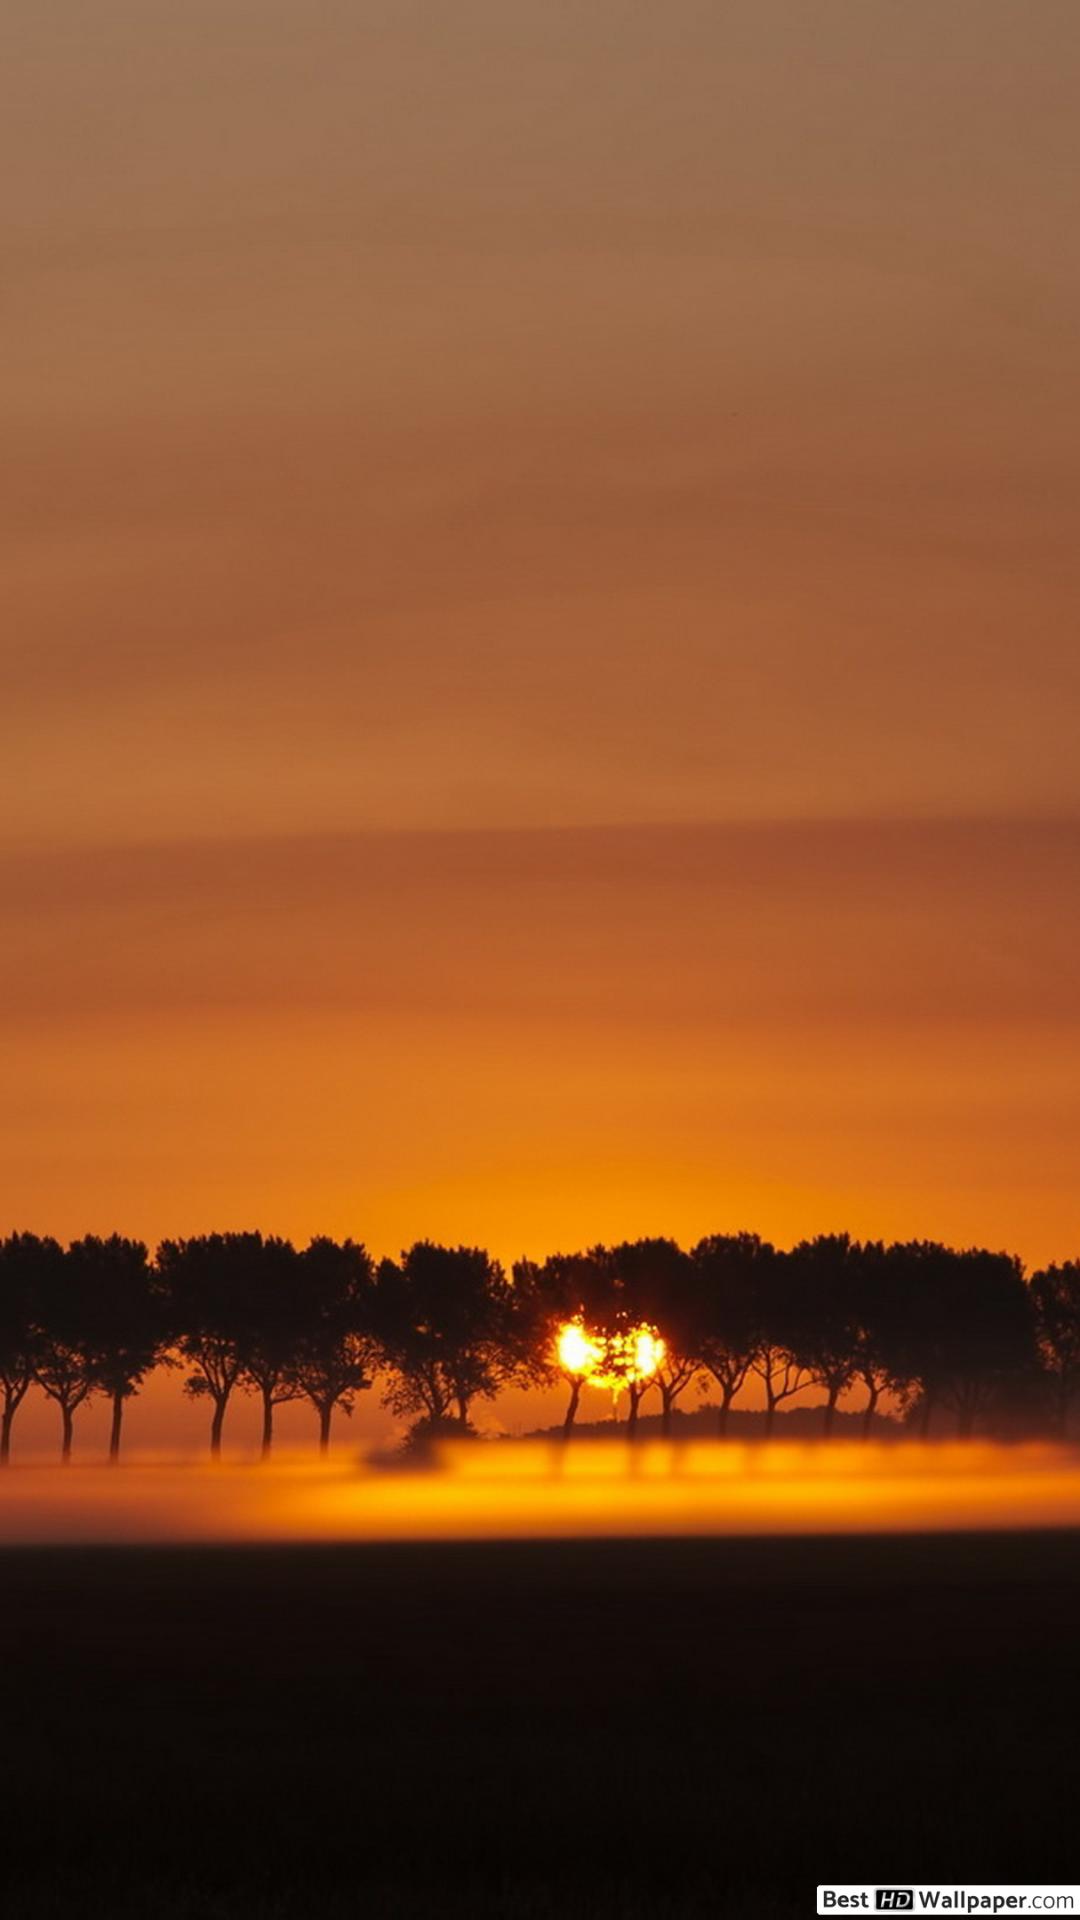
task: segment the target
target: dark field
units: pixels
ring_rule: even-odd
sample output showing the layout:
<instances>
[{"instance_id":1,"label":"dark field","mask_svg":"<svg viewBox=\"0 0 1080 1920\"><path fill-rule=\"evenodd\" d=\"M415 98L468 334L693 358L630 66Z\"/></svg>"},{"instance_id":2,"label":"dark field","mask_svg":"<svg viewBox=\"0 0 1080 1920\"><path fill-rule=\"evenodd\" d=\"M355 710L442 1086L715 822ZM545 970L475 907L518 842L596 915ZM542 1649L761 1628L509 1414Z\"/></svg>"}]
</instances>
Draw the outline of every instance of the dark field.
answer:
<instances>
[{"instance_id":1,"label":"dark field","mask_svg":"<svg viewBox=\"0 0 1080 1920\"><path fill-rule=\"evenodd\" d=\"M105 1912L148 1920L436 1915L539 1916L809 1915L818 1880L1067 1881L1077 1877L1075 1762L1080 1724L1080 1535L1043 1534L898 1539L678 1541L341 1549L13 1551L2 1556L1 1910L6 1919Z\"/></svg>"}]
</instances>

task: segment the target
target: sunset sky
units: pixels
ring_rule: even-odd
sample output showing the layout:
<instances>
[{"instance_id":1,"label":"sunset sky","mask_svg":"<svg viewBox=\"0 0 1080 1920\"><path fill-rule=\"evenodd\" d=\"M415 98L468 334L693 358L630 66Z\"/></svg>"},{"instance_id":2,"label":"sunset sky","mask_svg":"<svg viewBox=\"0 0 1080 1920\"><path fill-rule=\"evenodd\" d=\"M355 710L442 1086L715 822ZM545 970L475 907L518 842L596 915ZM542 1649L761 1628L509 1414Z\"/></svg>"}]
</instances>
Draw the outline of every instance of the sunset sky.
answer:
<instances>
[{"instance_id":1,"label":"sunset sky","mask_svg":"<svg viewBox=\"0 0 1080 1920\"><path fill-rule=\"evenodd\" d=\"M13 25L0 153L7 203L3 682L0 700L0 1224L68 1235L117 1228L150 1238L222 1226L355 1235L381 1255L420 1235L486 1242L505 1259L602 1237L755 1228L784 1241L825 1228L1006 1244L1031 1260L1080 1254L1080 811L1078 591L1080 20L1074 0L670 0L664 8L611 0L323 0L45 0Z\"/></svg>"}]
</instances>

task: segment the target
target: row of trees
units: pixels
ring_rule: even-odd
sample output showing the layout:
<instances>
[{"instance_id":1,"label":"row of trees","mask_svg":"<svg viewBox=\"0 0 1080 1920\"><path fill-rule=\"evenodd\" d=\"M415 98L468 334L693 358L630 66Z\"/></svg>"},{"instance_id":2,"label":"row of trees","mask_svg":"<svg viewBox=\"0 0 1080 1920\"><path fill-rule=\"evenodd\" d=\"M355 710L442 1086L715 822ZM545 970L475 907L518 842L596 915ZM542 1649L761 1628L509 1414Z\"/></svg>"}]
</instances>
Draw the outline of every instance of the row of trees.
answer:
<instances>
[{"instance_id":1,"label":"row of trees","mask_svg":"<svg viewBox=\"0 0 1080 1920\"><path fill-rule=\"evenodd\" d=\"M662 1431L670 1432L673 1409L694 1380L707 1379L719 1398L719 1432L724 1434L731 1405L751 1376L760 1380L768 1434L782 1404L811 1386L825 1392L823 1431L830 1434L841 1397L856 1386L864 1390L863 1432L868 1433L883 1395L889 1395L924 1436L939 1408L951 1414L961 1436L1005 1411L1063 1435L1080 1385L1080 1262L1050 1267L1026 1280L1018 1259L976 1248L958 1251L934 1242L865 1243L844 1235L818 1236L782 1253L752 1233L706 1237L687 1254L670 1240L647 1240L517 1266L514 1276L523 1301L534 1301L532 1353L550 1355L550 1325L583 1303L583 1320L605 1326L618 1318L660 1329L665 1351L653 1378L627 1384L628 1424L633 1429L642 1397L654 1387L660 1398ZM581 1378L569 1375L565 1432L572 1428L580 1400ZM550 1377L550 1361L536 1366L540 1377Z\"/></svg>"},{"instance_id":2,"label":"row of trees","mask_svg":"<svg viewBox=\"0 0 1080 1920\"><path fill-rule=\"evenodd\" d=\"M606 1344L632 1435L647 1395L658 1396L664 1433L692 1382L707 1382L718 1396L721 1434L733 1403L751 1376L761 1382L768 1433L782 1404L811 1386L825 1392L824 1431L829 1433L843 1395L862 1388L864 1433L886 1394L925 1435L938 1409L951 1415L961 1436L1005 1413L1064 1435L1080 1383L1080 1262L1052 1266L1026 1280L1019 1261L1006 1254L920 1242L887 1245L824 1235L782 1253L754 1234L711 1236L687 1252L669 1239L649 1239L515 1264L511 1278L483 1249L417 1243L398 1259L375 1264L361 1244L317 1238L301 1251L286 1240L242 1232L163 1242L154 1257L135 1239L85 1237L64 1248L52 1239L17 1233L0 1243L0 1461L9 1459L13 1420L35 1382L60 1409L63 1458L70 1456L76 1411L95 1394L107 1397L112 1409L110 1458L118 1458L125 1406L157 1365L183 1368L186 1392L209 1403L211 1452L219 1453L227 1408L237 1390L260 1398L264 1454L271 1450L275 1409L302 1399L314 1409L322 1449L329 1445L332 1417L380 1379L385 1403L419 1435L469 1430L473 1406L510 1385L567 1386L564 1434L572 1432L587 1375L559 1335L578 1325ZM645 1373L632 1363L636 1328L657 1335L655 1364Z\"/></svg>"},{"instance_id":3,"label":"row of trees","mask_svg":"<svg viewBox=\"0 0 1080 1920\"><path fill-rule=\"evenodd\" d=\"M351 1413L357 1395L383 1376L386 1402L395 1412L436 1429L452 1421L467 1428L471 1404L522 1372L511 1290L500 1267L482 1250L417 1244L397 1262L384 1260L377 1268L362 1245L319 1237L300 1251L289 1241L256 1233L213 1234L161 1244L152 1260L144 1243L119 1236L82 1238L64 1249L53 1239L19 1232L0 1243L0 1463L9 1460L13 1419L35 1383L60 1409L63 1459L71 1458L75 1413L96 1394L111 1402L110 1459L118 1458L125 1406L156 1366L183 1368L186 1393L209 1404L211 1453L219 1455L227 1409L237 1390L259 1396L263 1453L271 1449L275 1409L288 1402L307 1400L317 1417L321 1448L327 1449L334 1410Z\"/></svg>"}]
</instances>

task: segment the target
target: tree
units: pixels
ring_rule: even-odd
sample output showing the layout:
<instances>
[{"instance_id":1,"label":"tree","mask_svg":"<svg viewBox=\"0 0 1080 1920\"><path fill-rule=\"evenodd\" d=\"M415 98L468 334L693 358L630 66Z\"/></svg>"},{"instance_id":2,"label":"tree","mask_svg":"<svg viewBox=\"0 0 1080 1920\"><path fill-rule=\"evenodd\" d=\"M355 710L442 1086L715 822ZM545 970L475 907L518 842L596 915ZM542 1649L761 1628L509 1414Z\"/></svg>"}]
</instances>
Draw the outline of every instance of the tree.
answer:
<instances>
[{"instance_id":1,"label":"tree","mask_svg":"<svg viewBox=\"0 0 1080 1920\"><path fill-rule=\"evenodd\" d=\"M1070 1261L1052 1265L1036 1273L1029 1284L1034 1318L1035 1336L1043 1369L1053 1382L1057 1429L1062 1440L1066 1437L1071 1403L1080 1392L1080 1261Z\"/></svg>"},{"instance_id":2,"label":"tree","mask_svg":"<svg viewBox=\"0 0 1080 1920\"><path fill-rule=\"evenodd\" d=\"M700 1241L690 1254L701 1302L702 1329L699 1344L701 1362L720 1388L721 1402L718 1418L718 1435L726 1436L730 1407L762 1350L764 1297L767 1292L766 1274L778 1257L772 1245L749 1232L728 1236L710 1236Z\"/></svg>"},{"instance_id":3,"label":"tree","mask_svg":"<svg viewBox=\"0 0 1080 1920\"><path fill-rule=\"evenodd\" d=\"M299 1257L303 1285L302 1326L294 1363L294 1379L299 1389L311 1402L319 1417L319 1449L324 1454L329 1446L332 1416L336 1407L351 1416L357 1392L370 1389L380 1353L374 1335L373 1264L364 1247L348 1240L341 1244L319 1236Z\"/></svg>"},{"instance_id":4,"label":"tree","mask_svg":"<svg viewBox=\"0 0 1080 1920\"><path fill-rule=\"evenodd\" d=\"M538 1362L541 1378L565 1378L570 1384L570 1398L562 1431L568 1439L577 1411L581 1389L586 1380L609 1387L616 1399L624 1391L628 1397L628 1437L635 1438L639 1408L644 1395L657 1381L651 1353L653 1328L642 1320L641 1307L634 1290L639 1278L643 1282L649 1256L638 1251L648 1246L670 1247L671 1243L639 1243L611 1249L597 1245L584 1254L556 1256L541 1269L532 1269L524 1262L515 1269L528 1297L539 1302L544 1359ZM567 1355L567 1343L559 1337L569 1326L579 1331L583 1365ZM650 1365L642 1367L642 1342L650 1343ZM520 1323L520 1313L512 1317L512 1328Z\"/></svg>"},{"instance_id":5,"label":"tree","mask_svg":"<svg viewBox=\"0 0 1080 1920\"><path fill-rule=\"evenodd\" d=\"M877 1340L890 1386L923 1438L928 1437L945 1375L947 1355L940 1336L943 1302L948 1298L952 1251L936 1241L915 1241L889 1244L885 1252L877 1303Z\"/></svg>"},{"instance_id":6,"label":"tree","mask_svg":"<svg viewBox=\"0 0 1080 1920\"><path fill-rule=\"evenodd\" d=\"M688 1255L671 1239L648 1238L615 1246L610 1256L622 1309L630 1325L657 1329L662 1341L662 1356L652 1377L626 1383L629 1399L628 1428L633 1437L640 1401L654 1383L661 1394L661 1430L664 1437L670 1437L674 1404L701 1370L701 1347L704 1331L701 1297L696 1284L697 1273Z\"/></svg>"},{"instance_id":7,"label":"tree","mask_svg":"<svg viewBox=\"0 0 1080 1920\"><path fill-rule=\"evenodd\" d=\"M91 1235L71 1243L66 1256L72 1287L83 1302L94 1387L106 1394L111 1402L110 1461L118 1460L124 1407L162 1355L168 1339L162 1288L149 1264L146 1245L115 1234L104 1240Z\"/></svg>"},{"instance_id":8,"label":"tree","mask_svg":"<svg viewBox=\"0 0 1080 1920\"><path fill-rule=\"evenodd\" d=\"M1030 1299L1019 1260L1003 1252L972 1248L955 1255L955 1286L950 1315L951 1347L942 1398L956 1414L958 1436L969 1437L980 1419L990 1412L999 1396L1034 1364L1034 1336Z\"/></svg>"},{"instance_id":9,"label":"tree","mask_svg":"<svg viewBox=\"0 0 1080 1920\"><path fill-rule=\"evenodd\" d=\"M246 1247L241 1257L244 1271L240 1284L247 1289L245 1320L237 1338L242 1361L238 1380L242 1388L258 1395L262 1406L261 1457L267 1459L272 1450L274 1413L277 1407L301 1398L303 1391L295 1372L305 1321L302 1262L293 1244L281 1238L253 1236L260 1244Z\"/></svg>"},{"instance_id":10,"label":"tree","mask_svg":"<svg viewBox=\"0 0 1080 1920\"><path fill-rule=\"evenodd\" d=\"M606 1249L598 1246L586 1252L550 1255L542 1264L522 1259L513 1267L512 1324L517 1373L526 1384L551 1385L564 1381L569 1391L562 1432L564 1440L570 1439L587 1375L579 1366L567 1364L559 1339L568 1326L595 1329L611 1320L613 1312L611 1263Z\"/></svg>"},{"instance_id":11,"label":"tree","mask_svg":"<svg viewBox=\"0 0 1080 1920\"><path fill-rule=\"evenodd\" d=\"M391 1377L384 1403L396 1414L418 1416L434 1431L449 1423L468 1429L470 1405L475 1398L492 1398L514 1369L512 1295L500 1265L483 1249L441 1246L425 1241L414 1244L398 1261L384 1260L378 1268L373 1300L375 1332Z\"/></svg>"},{"instance_id":12,"label":"tree","mask_svg":"<svg viewBox=\"0 0 1080 1920\"><path fill-rule=\"evenodd\" d=\"M892 1382L924 1438L928 1435L934 1411L942 1405L955 1413L958 1437L969 1437L1004 1388L1035 1361L1031 1303L1018 1260L1007 1254L978 1249L958 1251L933 1242L913 1242L889 1247L885 1259L888 1281L882 1297L881 1336Z\"/></svg>"},{"instance_id":13,"label":"tree","mask_svg":"<svg viewBox=\"0 0 1080 1920\"><path fill-rule=\"evenodd\" d=\"M865 1261L864 1248L845 1234L819 1236L799 1243L786 1258L800 1330L797 1337L799 1359L812 1380L826 1389L823 1429L826 1438L833 1433L836 1408L841 1395L859 1375L865 1356L861 1338L862 1276Z\"/></svg>"},{"instance_id":14,"label":"tree","mask_svg":"<svg viewBox=\"0 0 1080 1920\"><path fill-rule=\"evenodd\" d=\"M60 1409L62 1422L61 1459L67 1465L72 1454L74 1413L99 1390L98 1354L95 1338L93 1286L84 1263L62 1252L55 1242L47 1243L56 1252L41 1261L35 1288L33 1346L35 1380Z\"/></svg>"},{"instance_id":15,"label":"tree","mask_svg":"<svg viewBox=\"0 0 1080 1920\"><path fill-rule=\"evenodd\" d=\"M210 1447L212 1458L220 1455L224 1419L231 1396L243 1376L253 1350L253 1309L258 1297L258 1277L264 1266L264 1240L260 1232L214 1234L161 1243L156 1261L167 1291L169 1319L174 1329L178 1353L193 1368L185 1383L185 1391L194 1398L209 1398L212 1405Z\"/></svg>"},{"instance_id":16,"label":"tree","mask_svg":"<svg viewBox=\"0 0 1080 1920\"><path fill-rule=\"evenodd\" d=\"M44 1275L64 1259L58 1242L28 1233L13 1233L0 1243L0 1391L4 1397L0 1413L0 1466L10 1462L11 1437L14 1418L35 1378L35 1330Z\"/></svg>"},{"instance_id":17,"label":"tree","mask_svg":"<svg viewBox=\"0 0 1080 1920\"><path fill-rule=\"evenodd\" d=\"M885 1249L881 1242L866 1242L862 1246L858 1270L855 1276L857 1339L857 1376L867 1389L867 1399L863 1410L861 1436L864 1441L870 1438L880 1396L890 1385L888 1358L883 1333L883 1302L887 1272Z\"/></svg>"},{"instance_id":18,"label":"tree","mask_svg":"<svg viewBox=\"0 0 1080 1920\"><path fill-rule=\"evenodd\" d=\"M805 1389L813 1377L806 1350L808 1331L806 1301L799 1289L797 1269L789 1254L777 1254L772 1260L763 1262L757 1274L758 1284L759 1344L750 1368L762 1379L766 1397L766 1438L774 1433L777 1407L786 1399Z\"/></svg>"}]
</instances>

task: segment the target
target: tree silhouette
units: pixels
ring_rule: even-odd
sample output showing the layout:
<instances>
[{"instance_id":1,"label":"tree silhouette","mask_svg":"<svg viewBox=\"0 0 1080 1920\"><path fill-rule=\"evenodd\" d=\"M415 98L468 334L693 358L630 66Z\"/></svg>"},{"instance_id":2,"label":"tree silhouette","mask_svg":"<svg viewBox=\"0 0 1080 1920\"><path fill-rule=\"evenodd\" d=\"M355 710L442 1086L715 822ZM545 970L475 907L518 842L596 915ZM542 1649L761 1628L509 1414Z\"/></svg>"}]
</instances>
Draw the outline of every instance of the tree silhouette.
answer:
<instances>
[{"instance_id":1,"label":"tree silhouette","mask_svg":"<svg viewBox=\"0 0 1080 1920\"><path fill-rule=\"evenodd\" d=\"M1030 1300L1019 1261L1008 1254L968 1248L955 1256L955 1287L949 1305L950 1361L941 1397L956 1414L958 1435L968 1437L1000 1393L1034 1365L1034 1333Z\"/></svg>"},{"instance_id":2,"label":"tree silhouette","mask_svg":"<svg viewBox=\"0 0 1080 1920\"><path fill-rule=\"evenodd\" d=\"M565 1366L559 1357L559 1335L568 1322L596 1330L613 1316L611 1263L606 1249L598 1247L585 1252L551 1255L542 1264L522 1259L513 1268L513 1341L518 1373L525 1383L547 1385L566 1382L569 1397L563 1422L563 1438L568 1440L573 1430L586 1375Z\"/></svg>"},{"instance_id":3,"label":"tree silhouette","mask_svg":"<svg viewBox=\"0 0 1080 1920\"><path fill-rule=\"evenodd\" d=\"M0 1389L4 1399L0 1415L0 1466L10 1463L12 1424L35 1376L35 1332L43 1288L43 1275L62 1261L62 1251L57 1241L27 1233L13 1233L0 1243Z\"/></svg>"},{"instance_id":4,"label":"tree silhouette","mask_svg":"<svg viewBox=\"0 0 1080 1920\"><path fill-rule=\"evenodd\" d=\"M268 1459L272 1449L274 1412L277 1407L302 1397L303 1390L296 1377L295 1366L305 1321L304 1278L300 1257L291 1242L275 1237L250 1236L238 1256L242 1270L238 1283L246 1292L243 1324L236 1338L242 1360L238 1383L260 1397L262 1413L261 1456Z\"/></svg>"},{"instance_id":5,"label":"tree silhouette","mask_svg":"<svg viewBox=\"0 0 1080 1920\"><path fill-rule=\"evenodd\" d=\"M1080 1262L1069 1261L1058 1265L1052 1265L1036 1273L1030 1283L1036 1341L1043 1369L1053 1382L1057 1429L1062 1439L1066 1438L1071 1404L1080 1392Z\"/></svg>"},{"instance_id":6,"label":"tree silhouette","mask_svg":"<svg viewBox=\"0 0 1080 1920\"><path fill-rule=\"evenodd\" d=\"M857 1380L866 1386L862 1432L870 1433L881 1394L893 1393L914 1429L926 1435L939 1408L953 1413L961 1437L989 1423L998 1431L1031 1431L1053 1397L1057 1430L1063 1434L1080 1385L1080 1261L1045 1268L1026 1287L1020 1262L1007 1254L930 1242L860 1243L843 1234L817 1236L782 1254L753 1234L707 1236L687 1255L671 1238L653 1237L515 1264L512 1286L485 1250L420 1242L376 1271L363 1247L319 1237L301 1255L290 1242L253 1233L216 1233L162 1244L153 1267L138 1240L84 1236L64 1252L55 1240L16 1232L0 1243L0 1464L9 1460L15 1414L35 1381L61 1409L63 1459L69 1459L76 1411L96 1393L107 1394L112 1408L110 1459L118 1457L124 1408L154 1365L187 1362L186 1393L211 1401L211 1452L220 1453L224 1417L236 1386L261 1397L264 1455L271 1448L276 1407L304 1396L316 1410L325 1451L335 1407L347 1414L379 1370L386 1376L385 1404L429 1432L468 1430L471 1406L512 1381L569 1387L563 1434L573 1429L586 1379L627 1394L630 1438L651 1387L660 1391L662 1432L669 1433L677 1400L700 1371L720 1388L719 1430L751 1371L761 1375L766 1399L765 1433L775 1433L777 1409L813 1381L825 1388L824 1431L831 1434L840 1397ZM560 1348L560 1333L579 1324L587 1342L577 1361ZM657 1354L641 1358L644 1333L658 1335Z\"/></svg>"},{"instance_id":7,"label":"tree silhouette","mask_svg":"<svg viewBox=\"0 0 1080 1920\"><path fill-rule=\"evenodd\" d=\"M191 1367L184 1389L193 1398L209 1398L212 1406L210 1449L213 1458L220 1456L224 1418L231 1396L242 1377L253 1350L252 1304L258 1299L258 1276L264 1265L264 1240L260 1232L243 1233L215 1233L184 1240L163 1242L157 1253L158 1268L167 1289L169 1318L177 1333L177 1351Z\"/></svg>"},{"instance_id":8,"label":"tree silhouette","mask_svg":"<svg viewBox=\"0 0 1080 1920\"><path fill-rule=\"evenodd\" d=\"M513 1305L511 1291L500 1266L483 1249L441 1246L425 1241L416 1243L396 1262L385 1260L379 1265L373 1299L375 1332L391 1375L384 1402L398 1416L419 1416L431 1432L451 1422L467 1430L472 1400L493 1397L513 1370Z\"/></svg>"},{"instance_id":9,"label":"tree silhouette","mask_svg":"<svg viewBox=\"0 0 1080 1920\"><path fill-rule=\"evenodd\" d=\"M570 1382L570 1399L562 1431L568 1438L576 1415L581 1389L586 1379L602 1380L611 1390L616 1400L625 1391L628 1401L627 1432L631 1439L636 1437L639 1408L644 1395L657 1383L655 1374L641 1375L637 1367L636 1334L644 1323L634 1295L634 1285L645 1265L647 1256L639 1256L639 1248L650 1243L626 1243L616 1250L598 1244L583 1254L556 1257L537 1272L558 1318L545 1333L545 1343L552 1341L559 1327L568 1320L577 1322L602 1350L603 1359L596 1374L577 1373L561 1364L557 1352L547 1377L563 1377ZM529 1269L522 1263L523 1278Z\"/></svg>"},{"instance_id":10,"label":"tree silhouette","mask_svg":"<svg viewBox=\"0 0 1080 1920\"><path fill-rule=\"evenodd\" d=\"M635 1430L639 1405L646 1392L655 1384L661 1396L661 1431L664 1438L671 1435L673 1405L701 1370L701 1346L705 1330L694 1266L685 1252L669 1238L648 1238L615 1246L609 1258L617 1280L623 1310L631 1324L659 1328L665 1351L653 1377L640 1382L627 1382L630 1408L628 1426L631 1437Z\"/></svg>"},{"instance_id":11,"label":"tree silhouette","mask_svg":"<svg viewBox=\"0 0 1080 1920\"><path fill-rule=\"evenodd\" d=\"M319 1418L319 1452L328 1451L333 1412L337 1407L350 1416L358 1392L370 1389L380 1355L374 1333L373 1264L364 1247L348 1240L341 1244L321 1236L313 1240L299 1258L303 1287L302 1327L293 1365L293 1376L300 1391L311 1401Z\"/></svg>"},{"instance_id":12,"label":"tree silhouette","mask_svg":"<svg viewBox=\"0 0 1080 1920\"><path fill-rule=\"evenodd\" d=\"M942 1406L955 1413L958 1436L968 1437L1008 1381L1035 1363L1031 1304L1018 1261L1006 1254L977 1249L958 1251L934 1242L913 1242L889 1247L885 1257L888 1280L882 1303L882 1334L893 1383L924 1438L929 1434L935 1408Z\"/></svg>"},{"instance_id":13,"label":"tree silhouette","mask_svg":"<svg viewBox=\"0 0 1080 1920\"><path fill-rule=\"evenodd\" d=\"M124 1406L162 1355L168 1336L163 1294L143 1243L114 1234L107 1239L88 1236L71 1243L66 1255L70 1283L83 1304L94 1386L109 1397L111 1408L109 1456L114 1463L119 1456Z\"/></svg>"},{"instance_id":14,"label":"tree silhouette","mask_svg":"<svg viewBox=\"0 0 1080 1920\"><path fill-rule=\"evenodd\" d=\"M886 1250L877 1301L877 1338L891 1387L924 1439L928 1436L947 1372L948 1350L942 1339L943 1303L949 1299L952 1251L940 1243L925 1240L891 1244Z\"/></svg>"},{"instance_id":15,"label":"tree silhouette","mask_svg":"<svg viewBox=\"0 0 1080 1920\"><path fill-rule=\"evenodd\" d=\"M778 1254L773 1260L763 1262L757 1274L760 1341L750 1368L761 1377L766 1397L765 1437L773 1436L777 1408L785 1400L805 1389L812 1379L812 1368L806 1353L809 1335L808 1303L799 1288L797 1271L789 1254Z\"/></svg>"},{"instance_id":16,"label":"tree silhouette","mask_svg":"<svg viewBox=\"0 0 1080 1920\"><path fill-rule=\"evenodd\" d=\"M92 1278L82 1262L67 1255L54 1243L48 1243L55 1251L40 1263L34 1301L34 1376L37 1383L60 1408L62 1424L61 1459L66 1465L71 1459L74 1417L79 1407L88 1401L100 1387Z\"/></svg>"},{"instance_id":17,"label":"tree silhouette","mask_svg":"<svg viewBox=\"0 0 1080 1920\"><path fill-rule=\"evenodd\" d=\"M813 1380L827 1390L822 1430L826 1437L832 1436L838 1399L859 1375L865 1356L862 1334L864 1248L846 1234L821 1235L798 1243L785 1260L800 1330L796 1338L799 1359Z\"/></svg>"},{"instance_id":18,"label":"tree silhouette","mask_svg":"<svg viewBox=\"0 0 1080 1920\"><path fill-rule=\"evenodd\" d=\"M690 1256L701 1298L702 1332L699 1343L701 1362L720 1388L721 1402L718 1418L719 1436L726 1435L731 1404L742 1387L762 1348L764 1300L768 1290L765 1274L778 1257L771 1244L748 1232L730 1236L709 1236L697 1243Z\"/></svg>"},{"instance_id":19,"label":"tree silhouette","mask_svg":"<svg viewBox=\"0 0 1080 1920\"><path fill-rule=\"evenodd\" d=\"M862 1415L861 1436L865 1441L871 1435L880 1396L891 1385L887 1351L883 1328L883 1305L887 1275L886 1250L881 1242L867 1242L862 1245L858 1269L855 1275L857 1338L857 1378L866 1386L867 1396Z\"/></svg>"}]
</instances>

